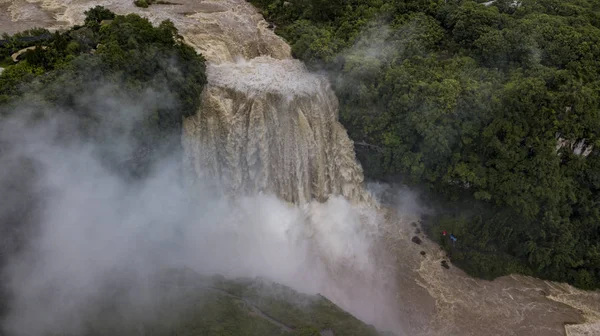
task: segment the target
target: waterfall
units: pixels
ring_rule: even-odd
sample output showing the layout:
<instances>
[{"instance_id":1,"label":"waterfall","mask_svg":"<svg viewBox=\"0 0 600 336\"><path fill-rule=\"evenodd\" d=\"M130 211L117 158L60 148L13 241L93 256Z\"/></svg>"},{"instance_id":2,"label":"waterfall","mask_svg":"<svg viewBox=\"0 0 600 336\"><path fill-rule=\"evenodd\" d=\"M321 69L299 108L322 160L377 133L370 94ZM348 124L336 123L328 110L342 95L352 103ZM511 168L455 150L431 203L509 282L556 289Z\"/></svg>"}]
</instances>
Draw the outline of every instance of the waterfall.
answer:
<instances>
[{"instance_id":1,"label":"waterfall","mask_svg":"<svg viewBox=\"0 0 600 336\"><path fill-rule=\"evenodd\" d=\"M202 104L196 115L185 119L183 139L185 172L190 180L209 179L229 194L238 195L260 192L271 193L288 202L303 204L312 200L325 201L329 195L341 195L354 202L373 202L363 185L363 171L355 157L353 145L342 125L338 121L338 101L326 78L308 72L301 62L292 59L288 45L271 31L264 20L248 2L230 0L218 3L223 7L192 15L198 20L196 27L183 33L186 40L208 59L207 72L208 84L202 95Z\"/></svg>"},{"instance_id":2,"label":"waterfall","mask_svg":"<svg viewBox=\"0 0 600 336\"><path fill-rule=\"evenodd\" d=\"M259 192L274 193L286 201L301 204L312 200L325 201L329 195L341 195L355 202L368 202L370 198L363 188L363 172L355 158L353 144L343 127L338 121L338 102L326 79L309 73L300 62L292 59L278 60L269 56L260 56L249 60L209 65L207 71L209 83L202 96L203 103L197 114L185 120L183 140L186 170L191 179L205 176L215 179L221 188L235 195Z\"/></svg>"}]
</instances>

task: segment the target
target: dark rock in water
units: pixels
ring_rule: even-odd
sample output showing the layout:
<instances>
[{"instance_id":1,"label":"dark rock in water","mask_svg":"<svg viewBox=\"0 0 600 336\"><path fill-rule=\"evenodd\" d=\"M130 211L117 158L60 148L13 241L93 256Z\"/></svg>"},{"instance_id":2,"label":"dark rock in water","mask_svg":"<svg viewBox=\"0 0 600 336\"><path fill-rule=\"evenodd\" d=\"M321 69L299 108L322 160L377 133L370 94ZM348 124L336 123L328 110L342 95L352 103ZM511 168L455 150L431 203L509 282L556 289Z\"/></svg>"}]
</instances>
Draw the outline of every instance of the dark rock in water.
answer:
<instances>
[{"instance_id":1,"label":"dark rock in water","mask_svg":"<svg viewBox=\"0 0 600 336\"><path fill-rule=\"evenodd\" d=\"M412 222L411 224L413 227L417 227L417 223L416 222Z\"/></svg>"},{"instance_id":2,"label":"dark rock in water","mask_svg":"<svg viewBox=\"0 0 600 336\"><path fill-rule=\"evenodd\" d=\"M411 240L412 242L420 245L422 241L419 237L415 236L413 236L413 238Z\"/></svg>"},{"instance_id":3,"label":"dark rock in water","mask_svg":"<svg viewBox=\"0 0 600 336\"><path fill-rule=\"evenodd\" d=\"M447 262L448 261L444 260L441 262L442 267L445 267L443 268L449 269L450 267Z\"/></svg>"},{"instance_id":4,"label":"dark rock in water","mask_svg":"<svg viewBox=\"0 0 600 336\"><path fill-rule=\"evenodd\" d=\"M425 251L421 251L420 254L420 255L425 256L426 254L426 252Z\"/></svg>"},{"instance_id":5,"label":"dark rock in water","mask_svg":"<svg viewBox=\"0 0 600 336\"><path fill-rule=\"evenodd\" d=\"M421 229L417 228L415 231L416 234L420 234L421 233Z\"/></svg>"}]
</instances>

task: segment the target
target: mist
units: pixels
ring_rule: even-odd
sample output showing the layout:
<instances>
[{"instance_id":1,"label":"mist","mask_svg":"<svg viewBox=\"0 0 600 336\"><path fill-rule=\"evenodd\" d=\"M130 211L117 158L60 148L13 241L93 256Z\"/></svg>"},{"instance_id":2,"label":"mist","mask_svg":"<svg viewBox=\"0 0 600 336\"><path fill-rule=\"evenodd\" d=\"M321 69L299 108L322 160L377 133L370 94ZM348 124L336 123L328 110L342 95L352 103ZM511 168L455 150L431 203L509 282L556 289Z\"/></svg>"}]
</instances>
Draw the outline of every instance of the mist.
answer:
<instances>
[{"instance_id":1,"label":"mist","mask_svg":"<svg viewBox=\"0 0 600 336\"><path fill-rule=\"evenodd\" d=\"M382 256L378 244L384 219L382 214L371 208L351 204L341 197L332 196L326 203L313 202L299 207L265 194L237 197L215 190L211 182L187 184L181 172L182 151L173 151L154 160L147 174L140 178L128 177L106 163L107 156L122 161L136 155L132 135L147 112L158 104L174 104L173 95L164 87L155 87L135 97L128 96L112 84L97 82L79 98L79 104L101 120L103 136L95 141L71 135L79 121L62 112L49 109L32 95L11 107L12 117L4 119L0 128L0 142L3 148L0 159L0 185L3 198L22 197L12 202L18 205L0 207L2 218L13 218L18 226L26 219L10 217L16 206L27 208L28 197L35 195L27 220L31 222L22 244L6 257L3 273L9 298L7 314L1 325L7 335L39 335L62 332L76 333L82 330L85 317L94 312L94 304L118 285L131 289L121 298L123 305L135 302L151 307L158 294L150 290L141 290L157 272L174 267L188 267L204 275L220 274L226 277L262 277L291 287L306 294L320 293L364 321L379 328L402 332L394 315L394 272L382 267ZM22 162L31 162L31 174L22 170ZM15 185L26 189L20 197L15 192ZM51 117L39 119L39 113Z\"/></svg>"}]
</instances>

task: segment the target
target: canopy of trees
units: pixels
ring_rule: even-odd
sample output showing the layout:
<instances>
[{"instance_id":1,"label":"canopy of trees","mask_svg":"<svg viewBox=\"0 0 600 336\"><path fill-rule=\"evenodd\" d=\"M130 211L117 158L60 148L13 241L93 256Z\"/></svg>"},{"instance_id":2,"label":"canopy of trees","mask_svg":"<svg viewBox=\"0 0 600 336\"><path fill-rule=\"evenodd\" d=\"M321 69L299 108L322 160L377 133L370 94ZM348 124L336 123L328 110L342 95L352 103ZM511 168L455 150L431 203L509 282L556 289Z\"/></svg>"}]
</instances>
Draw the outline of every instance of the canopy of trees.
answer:
<instances>
[{"instance_id":1,"label":"canopy of trees","mask_svg":"<svg viewBox=\"0 0 600 336\"><path fill-rule=\"evenodd\" d=\"M277 32L291 44L294 56L304 60L314 69L328 71L340 102L340 117L353 139L370 146L357 145L357 152L367 174L374 179L400 175L405 183L423 186L442 201L447 211L432 218L431 235L441 239L440 230L452 232L459 238L456 247L446 246L454 261L472 274L491 278L511 272L519 272L572 283L583 288L600 288L600 7L596 0L497 0L490 4L458 0L253 0L268 20L276 22Z\"/></svg>"}]
</instances>

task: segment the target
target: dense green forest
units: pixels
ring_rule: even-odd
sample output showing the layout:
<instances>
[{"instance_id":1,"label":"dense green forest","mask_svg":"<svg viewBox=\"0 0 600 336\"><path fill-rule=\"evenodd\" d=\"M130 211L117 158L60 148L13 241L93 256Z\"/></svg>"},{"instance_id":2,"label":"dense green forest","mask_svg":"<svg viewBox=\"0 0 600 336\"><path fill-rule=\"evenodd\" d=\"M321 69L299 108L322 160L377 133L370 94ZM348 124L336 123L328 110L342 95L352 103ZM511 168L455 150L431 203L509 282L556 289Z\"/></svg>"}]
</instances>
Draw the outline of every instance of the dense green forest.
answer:
<instances>
[{"instance_id":1,"label":"dense green forest","mask_svg":"<svg viewBox=\"0 0 600 336\"><path fill-rule=\"evenodd\" d=\"M491 278L511 272L519 272L572 283L583 288L600 288L600 133L600 2L588 0L499 0L484 4L472 1L435 0L251 0L275 26L276 32L291 44L294 56L306 62L312 69L328 72L340 101L340 118L354 140L371 146L356 145L356 150L368 176L372 178L400 177L404 183L423 188L443 202L444 211L431 218L430 234L446 247L455 263L474 275ZM455 248L442 238L441 230L452 232L459 238Z\"/></svg>"},{"instance_id":2,"label":"dense green forest","mask_svg":"<svg viewBox=\"0 0 600 336\"><path fill-rule=\"evenodd\" d=\"M0 64L6 68L0 77L0 117L15 116L15 111L30 110L36 111L41 117L52 118L58 115L70 117L75 123L62 132L67 142L77 138L99 142L107 141L117 133L127 131L114 122L108 122L111 114L121 113L124 119L137 119L137 125L128 125L133 131L131 141L135 142L133 152L145 153L127 161L127 169L121 169L123 160L107 164L137 176L143 175L161 150L170 152L179 145L182 117L196 113L200 103L200 94L206 81L204 58L183 42L172 22L164 21L157 27L153 27L149 21L136 15L118 16L99 6L89 10L83 26L76 26L67 31L52 34L44 29L36 29L12 36L5 36L0 47ZM157 102L148 107L153 110L141 111L128 107L154 98ZM125 107L109 103L111 99L131 102ZM26 47L31 49L21 54L15 62L10 56ZM103 97L95 97L100 89ZM108 160L111 154L105 153Z\"/></svg>"},{"instance_id":3,"label":"dense green forest","mask_svg":"<svg viewBox=\"0 0 600 336\"><path fill-rule=\"evenodd\" d=\"M123 179L123 183L133 183L150 172L157 158L179 153L182 117L197 112L200 94L206 81L204 58L183 42L173 24L167 20L155 27L147 20L136 15L118 16L99 6L86 12L85 24L62 32L51 33L43 29L36 29L11 36L5 35L0 42L0 66L5 69L0 75L0 161L2 165L0 184L0 195L11 195L0 203L0 271L4 266L7 259L25 245L35 229L44 202L42 193L36 185L39 164L31 153L22 153L21 148L45 131L52 135L46 140L60 146L81 146L93 144L101 163ZM16 120L28 126L27 134L12 134L22 128L12 128ZM7 301L0 280L0 317ZM28 47L35 47L21 54L15 62L10 56Z\"/></svg>"}]
</instances>

